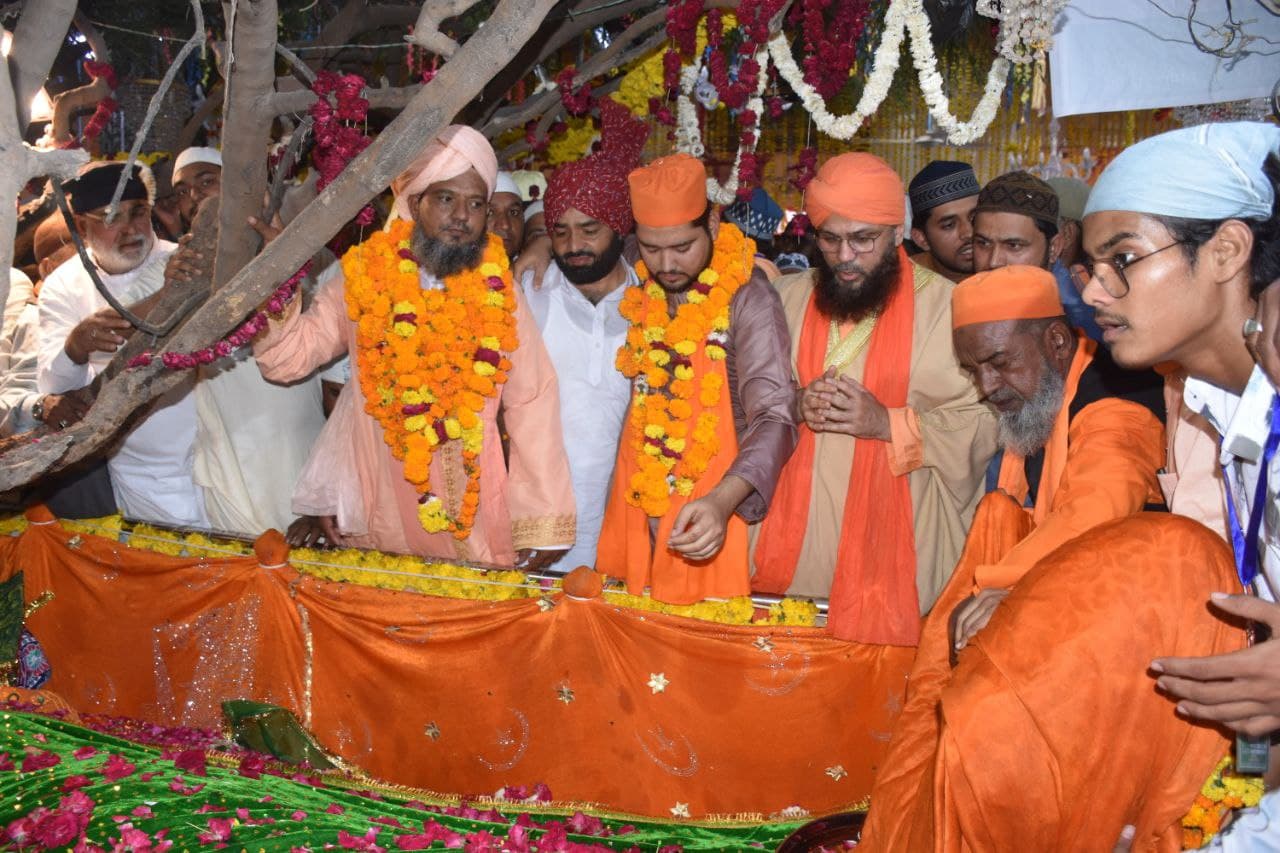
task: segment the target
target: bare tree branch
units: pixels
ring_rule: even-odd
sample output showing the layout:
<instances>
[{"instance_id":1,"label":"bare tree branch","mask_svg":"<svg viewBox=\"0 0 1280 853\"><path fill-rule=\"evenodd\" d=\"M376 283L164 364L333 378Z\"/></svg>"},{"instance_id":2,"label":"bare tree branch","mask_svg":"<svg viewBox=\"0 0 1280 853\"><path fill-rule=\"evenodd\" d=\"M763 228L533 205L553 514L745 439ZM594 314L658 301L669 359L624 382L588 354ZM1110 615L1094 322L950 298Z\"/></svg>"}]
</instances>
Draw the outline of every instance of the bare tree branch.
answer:
<instances>
[{"instance_id":1,"label":"bare tree branch","mask_svg":"<svg viewBox=\"0 0 1280 853\"><path fill-rule=\"evenodd\" d=\"M450 58L458 48L457 42L440 32L440 25L447 19L461 14L475 4L478 0L433 0L424 3L411 36L405 37L408 41L445 58Z\"/></svg>"},{"instance_id":2,"label":"bare tree branch","mask_svg":"<svg viewBox=\"0 0 1280 853\"><path fill-rule=\"evenodd\" d=\"M106 224L111 224L114 219L125 188L140 150L163 103L163 99L174 80L178 71L192 51L205 41L205 32L203 15L199 0L190 0L196 18L193 34L183 46L168 69L150 102L142 124L136 134L124 169L122 170L107 211Z\"/></svg>"},{"instance_id":3,"label":"bare tree branch","mask_svg":"<svg viewBox=\"0 0 1280 853\"><path fill-rule=\"evenodd\" d=\"M333 234L389 183L482 87L535 31L556 0L502 0L483 28L470 39L408 106L351 165L290 223L283 233L225 284L164 344L163 351L185 352L199 349L226 334L298 268ZM156 360L148 367L130 370L106 383L85 420L63 432L15 447L0 456L0 492L14 489L95 453L107 443L132 412L184 380L183 374L162 369Z\"/></svg>"},{"instance_id":4,"label":"bare tree branch","mask_svg":"<svg viewBox=\"0 0 1280 853\"><path fill-rule=\"evenodd\" d=\"M50 69L69 27L76 8L76 0L44 0L37 3L27 2L14 30L9 62L15 72L12 81L20 133L30 122L32 100L45 83Z\"/></svg>"},{"instance_id":5,"label":"bare tree branch","mask_svg":"<svg viewBox=\"0 0 1280 853\"><path fill-rule=\"evenodd\" d=\"M260 215L268 181L266 153L269 146L273 116L263 107L269 103L275 83L275 52L278 13L276 0L239 0L235 31L231 35L236 44L237 60L227 76L223 128L221 203L218 248L215 258L213 284L215 291L252 259L260 244L260 236L248 225L248 217Z\"/></svg>"},{"instance_id":6,"label":"bare tree branch","mask_svg":"<svg viewBox=\"0 0 1280 853\"><path fill-rule=\"evenodd\" d=\"M283 57L298 76L309 85L315 82L316 76L312 69L303 62L291 51L287 48L279 44L276 44L276 53Z\"/></svg>"},{"instance_id":7,"label":"bare tree branch","mask_svg":"<svg viewBox=\"0 0 1280 853\"><path fill-rule=\"evenodd\" d=\"M416 98L423 88L423 84L416 84L405 87L367 87L361 91L362 96L369 100L371 109L403 109ZM272 116L305 112L315 101L317 96L309 89L298 89L293 91L277 92L271 98L267 110Z\"/></svg>"},{"instance_id":8,"label":"bare tree branch","mask_svg":"<svg viewBox=\"0 0 1280 853\"><path fill-rule=\"evenodd\" d=\"M212 86L205 99L182 128L175 142L175 155L193 144L196 135L203 124L218 110L223 106L225 91L224 84L220 81Z\"/></svg>"}]
</instances>

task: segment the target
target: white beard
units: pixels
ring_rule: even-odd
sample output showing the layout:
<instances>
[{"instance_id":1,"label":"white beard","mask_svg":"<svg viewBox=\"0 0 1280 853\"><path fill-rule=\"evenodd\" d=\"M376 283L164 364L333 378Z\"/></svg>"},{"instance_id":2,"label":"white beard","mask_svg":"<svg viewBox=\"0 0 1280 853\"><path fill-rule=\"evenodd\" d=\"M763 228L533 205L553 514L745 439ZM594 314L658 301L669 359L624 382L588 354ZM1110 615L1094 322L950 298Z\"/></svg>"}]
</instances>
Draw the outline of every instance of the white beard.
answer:
<instances>
[{"instance_id":1,"label":"white beard","mask_svg":"<svg viewBox=\"0 0 1280 853\"><path fill-rule=\"evenodd\" d=\"M155 244L155 237L153 233L145 236L143 243L139 246L122 251L113 246L102 247L96 245L91 247L93 257L95 262L104 272L114 275L118 275L133 271L145 261L150 254Z\"/></svg>"}]
</instances>

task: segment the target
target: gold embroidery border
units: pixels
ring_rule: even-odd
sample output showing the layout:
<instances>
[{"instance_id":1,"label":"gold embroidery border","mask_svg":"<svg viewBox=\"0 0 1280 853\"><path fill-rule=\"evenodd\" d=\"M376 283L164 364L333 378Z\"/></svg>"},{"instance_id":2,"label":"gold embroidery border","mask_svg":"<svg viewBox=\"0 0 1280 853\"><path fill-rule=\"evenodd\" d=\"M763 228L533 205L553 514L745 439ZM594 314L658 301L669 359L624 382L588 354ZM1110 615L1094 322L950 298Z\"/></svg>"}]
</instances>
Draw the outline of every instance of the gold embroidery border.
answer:
<instances>
[{"instance_id":1,"label":"gold embroidery border","mask_svg":"<svg viewBox=\"0 0 1280 853\"><path fill-rule=\"evenodd\" d=\"M576 514L521 519L513 519L511 525L513 547L518 550L523 548L570 544L576 540Z\"/></svg>"}]
</instances>

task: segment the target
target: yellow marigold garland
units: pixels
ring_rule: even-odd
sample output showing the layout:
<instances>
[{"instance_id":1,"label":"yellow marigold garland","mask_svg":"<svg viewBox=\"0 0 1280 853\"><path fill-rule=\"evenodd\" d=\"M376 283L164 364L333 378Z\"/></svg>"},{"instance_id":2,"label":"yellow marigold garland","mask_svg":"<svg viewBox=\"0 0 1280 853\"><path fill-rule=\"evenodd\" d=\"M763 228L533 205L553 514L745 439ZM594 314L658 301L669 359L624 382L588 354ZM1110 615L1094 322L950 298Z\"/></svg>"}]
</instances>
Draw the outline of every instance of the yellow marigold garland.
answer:
<instances>
[{"instance_id":1,"label":"yellow marigold garland","mask_svg":"<svg viewBox=\"0 0 1280 853\"><path fill-rule=\"evenodd\" d=\"M469 535L479 501L479 457L483 441L482 411L487 400L497 394L511 366L507 356L516 349L515 296L509 264L500 239L490 234L479 266L447 278L441 289L423 289L419 277L419 265L410 252L411 221L396 221L388 231L376 233L343 256L348 315L357 325L358 373L366 401L365 410L378 420L394 456L404 463L405 476L421 495L418 513L423 528L432 533L448 531L461 540ZM467 483L457 517L451 517L441 497L432 492L428 474L435 449L451 440L460 440Z\"/></svg>"},{"instance_id":2,"label":"yellow marigold garland","mask_svg":"<svg viewBox=\"0 0 1280 853\"><path fill-rule=\"evenodd\" d=\"M700 348L710 360L722 363L726 355L730 303L737 290L751 277L756 245L732 224L721 223L710 264L688 291L688 301L678 307L674 317L669 314L666 290L650 278L642 260L635 267L643 284L626 292L619 310L630 323L626 341L617 354L617 368L634 382L627 437L638 458L638 470L631 480L628 502L656 518L669 510L672 491L687 498L718 450L716 406L726 377L723 366L702 376L695 376L691 358Z\"/></svg>"},{"instance_id":3,"label":"yellow marigold garland","mask_svg":"<svg viewBox=\"0 0 1280 853\"><path fill-rule=\"evenodd\" d=\"M1232 757L1228 755L1222 759L1204 784L1189 812L1181 820L1183 831L1183 849L1200 849L1220 831L1225 818L1232 810L1257 805L1265 791L1261 776L1234 775Z\"/></svg>"},{"instance_id":4,"label":"yellow marigold garland","mask_svg":"<svg viewBox=\"0 0 1280 853\"><path fill-rule=\"evenodd\" d=\"M289 554L290 564L299 572L326 580L394 590L408 590L437 597L481 601L500 601L535 597L559 591L559 580L546 589L538 589L527 575L515 570L487 570L417 557L354 549L326 550L295 548ZM761 616L748 595L722 601L704 601L689 605L671 605L643 596L632 596L611 588L605 591L603 600L612 605L730 625L777 625L813 627L819 615L816 604L806 599L785 599L769 606L767 615ZM229 540L194 532L180 533L144 524L134 524L129 532L120 516L116 515L83 521L59 520L64 529L87 535L102 535L104 530L129 535L127 547L177 557L226 558L229 551L246 557L253 553L252 544L239 540ZM0 518L0 535L19 535L29 524L20 513Z\"/></svg>"}]
</instances>

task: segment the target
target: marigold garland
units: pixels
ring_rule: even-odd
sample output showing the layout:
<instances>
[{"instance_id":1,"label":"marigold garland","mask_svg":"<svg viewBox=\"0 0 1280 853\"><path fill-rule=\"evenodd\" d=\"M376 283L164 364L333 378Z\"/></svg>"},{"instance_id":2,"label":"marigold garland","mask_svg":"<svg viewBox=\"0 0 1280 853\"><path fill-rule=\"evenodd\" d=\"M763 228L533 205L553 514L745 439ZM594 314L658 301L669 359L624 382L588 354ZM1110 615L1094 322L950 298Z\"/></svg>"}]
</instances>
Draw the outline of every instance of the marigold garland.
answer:
<instances>
[{"instance_id":1,"label":"marigold garland","mask_svg":"<svg viewBox=\"0 0 1280 853\"><path fill-rule=\"evenodd\" d=\"M730 301L752 273L755 244L733 225L721 223L710 265L702 271L688 292L688 301L678 307L673 318L669 311L666 291L650 278L642 260L636 270L643 284L626 292L619 310L630 323L625 345L618 350L617 368L634 381L629 420L628 441L637 454L638 471L632 478L627 500L653 518L667 513L672 492L688 498L718 450L716 409L726 376L723 364L728 337ZM717 369L696 377L692 357L701 348Z\"/></svg>"},{"instance_id":2,"label":"marigold garland","mask_svg":"<svg viewBox=\"0 0 1280 853\"><path fill-rule=\"evenodd\" d=\"M1233 770L1234 761L1230 755L1221 760L1203 786L1190 810L1181 820L1183 832L1183 849L1199 849L1220 832L1223 821L1231 811L1240 808L1257 806L1264 792L1263 779L1259 776L1236 775Z\"/></svg>"},{"instance_id":3,"label":"marigold garland","mask_svg":"<svg viewBox=\"0 0 1280 853\"><path fill-rule=\"evenodd\" d=\"M394 456L404 463L405 477L420 493L418 516L424 529L432 533L448 531L461 540L469 535L479 502L479 457L483 441L482 409L506 380L511 365L507 356L517 348L514 292L510 267L500 239L490 234L480 263L474 268L447 278L440 289L422 288L418 264L410 250L411 222L397 220L388 231L378 232L343 256L348 315L357 325L358 373L366 401L365 410L379 421ZM460 441L467 485L456 517L450 515L441 496L432 492L429 476L431 462L437 447L454 440Z\"/></svg>"}]
</instances>

